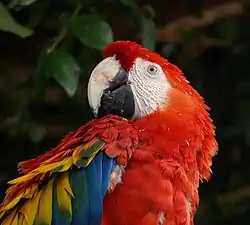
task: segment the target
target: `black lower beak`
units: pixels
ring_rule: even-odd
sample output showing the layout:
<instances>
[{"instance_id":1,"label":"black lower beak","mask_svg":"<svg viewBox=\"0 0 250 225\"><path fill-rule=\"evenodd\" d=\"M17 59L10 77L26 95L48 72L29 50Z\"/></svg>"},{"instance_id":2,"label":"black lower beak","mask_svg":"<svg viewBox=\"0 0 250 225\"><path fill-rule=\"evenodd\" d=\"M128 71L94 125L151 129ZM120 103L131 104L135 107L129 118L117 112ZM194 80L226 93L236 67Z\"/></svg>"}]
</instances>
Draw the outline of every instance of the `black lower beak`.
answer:
<instances>
[{"instance_id":1,"label":"black lower beak","mask_svg":"<svg viewBox=\"0 0 250 225\"><path fill-rule=\"evenodd\" d=\"M100 106L98 112L98 116L101 117L108 114L113 114L121 116L125 118L130 119L133 117L135 109L134 97L132 91L131 87L128 82L128 72L122 68L120 68L114 79L110 84L110 87L105 90L101 98Z\"/></svg>"}]
</instances>

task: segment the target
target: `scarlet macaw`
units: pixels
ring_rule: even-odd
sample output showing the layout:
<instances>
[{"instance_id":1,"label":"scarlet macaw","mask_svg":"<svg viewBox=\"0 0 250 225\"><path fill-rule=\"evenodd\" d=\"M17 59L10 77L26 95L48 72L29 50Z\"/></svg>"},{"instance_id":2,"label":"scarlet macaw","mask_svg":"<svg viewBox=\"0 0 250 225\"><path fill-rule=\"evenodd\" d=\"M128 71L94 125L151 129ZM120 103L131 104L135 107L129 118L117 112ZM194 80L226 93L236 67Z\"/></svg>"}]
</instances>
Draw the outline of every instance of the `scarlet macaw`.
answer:
<instances>
[{"instance_id":1,"label":"scarlet macaw","mask_svg":"<svg viewBox=\"0 0 250 225\"><path fill-rule=\"evenodd\" d=\"M156 53L152 52L133 42L127 41L118 41L108 45L104 51L104 59L93 69L88 86L88 97L90 105L96 118L64 137L57 147L36 158L22 162L18 165L21 176L9 182L10 185L0 209L1 216L4 220L2 225L52 225L182 225L192 225L199 198L198 194L199 180L210 179L212 158L217 151L217 144L214 135L214 126L202 97L190 85L179 69Z\"/></svg>"}]
</instances>

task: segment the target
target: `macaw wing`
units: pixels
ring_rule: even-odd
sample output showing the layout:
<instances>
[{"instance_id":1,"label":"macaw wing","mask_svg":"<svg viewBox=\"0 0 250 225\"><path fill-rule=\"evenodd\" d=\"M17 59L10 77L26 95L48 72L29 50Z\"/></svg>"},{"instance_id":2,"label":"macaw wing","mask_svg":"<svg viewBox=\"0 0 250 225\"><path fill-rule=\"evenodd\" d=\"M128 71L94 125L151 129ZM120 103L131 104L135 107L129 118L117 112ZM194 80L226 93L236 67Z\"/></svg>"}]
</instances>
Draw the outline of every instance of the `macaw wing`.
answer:
<instances>
[{"instance_id":1,"label":"macaw wing","mask_svg":"<svg viewBox=\"0 0 250 225\"><path fill-rule=\"evenodd\" d=\"M131 157L132 151L137 142L135 131L126 120L114 116L91 121L84 126L66 136L56 148L35 159L28 160L19 164L19 170L25 174L9 182L11 185L7 191L3 202L0 207L0 217L4 219L2 225L38 225L96 225L101 224L102 216L103 199L108 189L110 174L118 161L125 163Z\"/></svg>"}]
</instances>

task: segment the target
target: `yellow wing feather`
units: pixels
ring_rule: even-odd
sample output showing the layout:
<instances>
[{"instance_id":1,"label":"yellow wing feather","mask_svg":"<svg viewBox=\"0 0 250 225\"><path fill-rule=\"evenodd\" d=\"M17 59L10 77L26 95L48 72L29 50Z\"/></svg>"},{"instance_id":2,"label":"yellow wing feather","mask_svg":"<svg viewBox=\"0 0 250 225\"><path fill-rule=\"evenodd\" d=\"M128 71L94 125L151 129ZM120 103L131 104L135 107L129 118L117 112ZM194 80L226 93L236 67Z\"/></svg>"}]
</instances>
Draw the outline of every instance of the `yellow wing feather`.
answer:
<instances>
[{"instance_id":1,"label":"yellow wing feather","mask_svg":"<svg viewBox=\"0 0 250 225\"><path fill-rule=\"evenodd\" d=\"M68 173L67 172L63 172L65 173L62 173L57 181L56 188L57 197L58 205L60 210L71 215L72 215L71 198L74 196L72 190L70 186L69 181Z\"/></svg>"},{"instance_id":2,"label":"yellow wing feather","mask_svg":"<svg viewBox=\"0 0 250 225\"><path fill-rule=\"evenodd\" d=\"M51 224L52 220L52 209L53 191L53 186L55 178L53 177L48 183L45 188L43 188L42 192L38 206L37 213L38 221L42 224Z\"/></svg>"},{"instance_id":3,"label":"yellow wing feather","mask_svg":"<svg viewBox=\"0 0 250 225\"><path fill-rule=\"evenodd\" d=\"M5 210L9 210L16 206L16 205L20 200L23 196L23 193L19 193L21 194L16 197L16 198L9 202L10 203L5 206Z\"/></svg>"},{"instance_id":4,"label":"yellow wing feather","mask_svg":"<svg viewBox=\"0 0 250 225\"><path fill-rule=\"evenodd\" d=\"M42 191L41 191L37 193L33 198L26 201L23 206L19 209L19 213L22 214L24 219L20 220L18 224L31 225L33 224L35 217L38 205L41 195ZM15 216L18 217L18 215Z\"/></svg>"},{"instance_id":5,"label":"yellow wing feather","mask_svg":"<svg viewBox=\"0 0 250 225\"><path fill-rule=\"evenodd\" d=\"M14 218L17 212L17 209L15 209L10 212L10 213L3 222L2 225L8 225L12 224L12 223L14 220Z\"/></svg>"},{"instance_id":6,"label":"yellow wing feather","mask_svg":"<svg viewBox=\"0 0 250 225\"><path fill-rule=\"evenodd\" d=\"M19 224L23 225L26 225L27 224L23 215L21 213L19 216L19 222L18 220Z\"/></svg>"}]
</instances>

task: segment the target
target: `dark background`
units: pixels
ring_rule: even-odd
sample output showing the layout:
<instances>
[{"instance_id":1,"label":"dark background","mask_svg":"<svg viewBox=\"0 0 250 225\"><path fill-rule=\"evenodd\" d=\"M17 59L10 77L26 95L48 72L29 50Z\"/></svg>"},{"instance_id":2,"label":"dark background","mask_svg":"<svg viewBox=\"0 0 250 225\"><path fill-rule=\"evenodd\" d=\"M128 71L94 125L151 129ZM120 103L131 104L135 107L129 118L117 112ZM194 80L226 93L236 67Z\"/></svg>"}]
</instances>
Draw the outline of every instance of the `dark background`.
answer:
<instances>
[{"instance_id":1,"label":"dark background","mask_svg":"<svg viewBox=\"0 0 250 225\"><path fill-rule=\"evenodd\" d=\"M250 5L245 1L215 0L142 0L138 1L126 0L6 0L0 3L0 164L0 194L2 198L8 180L17 176L16 167L18 162L38 155L55 146L66 133L83 124L92 117L86 98L86 85L91 70L101 58L102 51L105 45L114 40L123 39L135 40L147 47L158 52L182 69L191 83L205 98L207 103L212 109L211 113L217 127L216 133L219 144L219 153L214 159L213 169L214 173L210 182L202 184L200 189L201 201L196 220L197 225L225 224L230 225L250 224L250 77Z\"/></svg>"}]
</instances>

